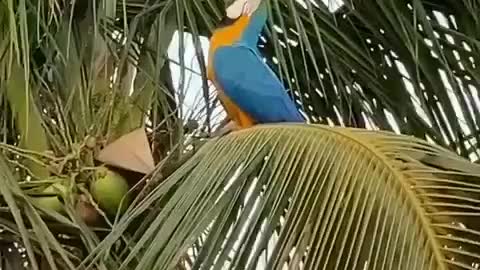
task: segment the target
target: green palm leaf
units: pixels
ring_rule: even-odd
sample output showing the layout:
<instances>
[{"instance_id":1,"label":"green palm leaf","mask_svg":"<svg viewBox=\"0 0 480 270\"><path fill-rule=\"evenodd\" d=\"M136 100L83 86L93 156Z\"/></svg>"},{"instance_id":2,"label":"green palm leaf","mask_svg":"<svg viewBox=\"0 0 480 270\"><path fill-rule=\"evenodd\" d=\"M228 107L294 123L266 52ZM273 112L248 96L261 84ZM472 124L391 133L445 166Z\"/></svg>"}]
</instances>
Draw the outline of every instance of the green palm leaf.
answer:
<instances>
[{"instance_id":1,"label":"green palm leaf","mask_svg":"<svg viewBox=\"0 0 480 270\"><path fill-rule=\"evenodd\" d=\"M473 269L480 260L480 224L478 218L480 191L480 167L458 157L452 153L414 138L383 132L299 125L261 126L229 135L208 143L195 156L127 214L118 224L118 231L110 236L99 246L99 250L105 248L131 219L150 208L145 220L151 220L148 227L138 231L121 270L136 261L134 269L172 269L176 264L189 264L193 269L281 269L286 265L291 269L386 269L394 267L400 269ZM174 190L168 200L160 203L165 196ZM457 169L447 169L441 164L449 164Z\"/></svg>"}]
</instances>

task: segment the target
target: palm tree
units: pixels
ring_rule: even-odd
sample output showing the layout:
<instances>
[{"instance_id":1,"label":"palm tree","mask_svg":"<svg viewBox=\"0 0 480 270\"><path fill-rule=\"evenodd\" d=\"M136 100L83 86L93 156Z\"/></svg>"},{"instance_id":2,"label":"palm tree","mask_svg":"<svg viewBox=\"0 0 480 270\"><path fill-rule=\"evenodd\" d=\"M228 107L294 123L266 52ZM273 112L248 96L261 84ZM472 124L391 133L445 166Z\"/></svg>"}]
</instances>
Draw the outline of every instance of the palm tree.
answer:
<instances>
[{"instance_id":1,"label":"palm tree","mask_svg":"<svg viewBox=\"0 0 480 270\"><path fill-rule=\"evenodd\" d=\"M202 44L222 15L224 0L80 1L52 1L6 0L0 2L0 97L2 132L0 164L0 269L66 269L282 269L478 269L480 265L480 225L478 221L480 196L480 168L473 162L478 160L479 81L478 71L480 26L478 18L480 2L471 0L347 1L334 11L321 1L270 0L270 20L260 45L268 63L277 72L312 123L307 125L264 125L223 136L213 136L220 126L218 101L205 78L205 54ZM98 158L103 151L134 133L150 146L156 168L150 171L114 166L111 159L132 165L132 152L137 145L116 147L107 158ZM192 71L200 75L202 106L193 110L185 108ZM186 57L186 33L190 36L199 71L192 70ZM167 53L172 41L178 43L177 62ZM106 170L113 175L108 186L102 186Z\"/></svg>"}]
</instances>

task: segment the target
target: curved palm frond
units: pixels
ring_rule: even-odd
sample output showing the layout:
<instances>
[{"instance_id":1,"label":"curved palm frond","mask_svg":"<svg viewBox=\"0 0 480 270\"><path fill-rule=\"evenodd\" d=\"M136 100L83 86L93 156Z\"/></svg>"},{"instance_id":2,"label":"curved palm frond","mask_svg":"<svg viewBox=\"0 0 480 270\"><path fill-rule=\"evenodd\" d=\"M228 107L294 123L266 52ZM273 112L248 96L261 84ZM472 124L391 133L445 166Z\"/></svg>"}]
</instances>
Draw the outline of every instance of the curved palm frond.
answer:
<instances>
[{"instance_id":1,"label":"curved palm frond","mask_svg":"<svg viewBox=\"0 0 480 270\"><path fill-rule=\"evenodd\" d=\"M400 269L473 269L480 263L480 225L478 221L480 196L480 167L465 160L448 151L414 138L390 133L310 125L266 125L228 135L208 143L189 161L158 187L144 200L129 210L116 226L116 230L101 243L92 259L98 258L111 245L134 218L148 209L145 219L149 221L149 226L139 228L133 237L120 269L171 269L175 266L186 265L192 269L282 269L286 265L290 269L367 269L385 269L394 266ZM170 192L168 201L164 200L166 194Z\"/></svg>"}]
</instances>

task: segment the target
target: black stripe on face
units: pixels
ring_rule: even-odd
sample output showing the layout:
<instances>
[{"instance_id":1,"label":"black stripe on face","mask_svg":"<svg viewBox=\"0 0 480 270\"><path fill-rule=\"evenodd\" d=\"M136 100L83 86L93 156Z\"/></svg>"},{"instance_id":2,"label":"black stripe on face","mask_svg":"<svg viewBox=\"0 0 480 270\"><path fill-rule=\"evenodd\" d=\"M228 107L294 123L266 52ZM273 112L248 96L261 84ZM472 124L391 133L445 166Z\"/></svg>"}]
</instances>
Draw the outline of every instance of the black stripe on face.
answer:
<instances>
[{"instance_id":1,"label":"black stripe on face","mask_svg":"<svg viewBox=\"0 0 480 270\"><path fill-rule=\"evenodd\" d=\"M231 25L235 23L239 18L237 18L233 19L228 17L229 16L224 16L222 20L221 20L217 26L219 28L226 27Z\"/></svg>"}]
</instances>

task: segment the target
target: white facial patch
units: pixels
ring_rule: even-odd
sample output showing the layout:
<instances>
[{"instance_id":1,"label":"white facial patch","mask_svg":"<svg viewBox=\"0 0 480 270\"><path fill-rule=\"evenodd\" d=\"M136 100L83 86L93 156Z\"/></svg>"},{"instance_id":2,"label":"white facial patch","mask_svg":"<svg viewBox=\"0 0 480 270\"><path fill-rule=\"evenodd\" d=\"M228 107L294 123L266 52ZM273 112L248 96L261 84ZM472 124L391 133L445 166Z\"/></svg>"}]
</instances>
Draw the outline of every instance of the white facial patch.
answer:
<instances>
[{"instance_id":1,"label":"white facial patch","mask_svg":"<svg viewBox=\"0 0 480 270\"><path fill-rule=\"evenodd\" d=\"M226 16L232 19L236 19L242 15L246 15L250 16L258 7L260 3L262 0L235 0L226 10Z\"/></svg>"},{"instance_id":2,"label":"white facial patch","mask_svg":"<svg viewBox=\"0 0 480 270\"><path fill-rule=\"evenodd\" d=\"M241 16L242 15L246 4L247 4L248 0L236 0L226 9L226 13L227 17L232 18L230 19L235 19Z\"/></svg>"}]
</instances>

